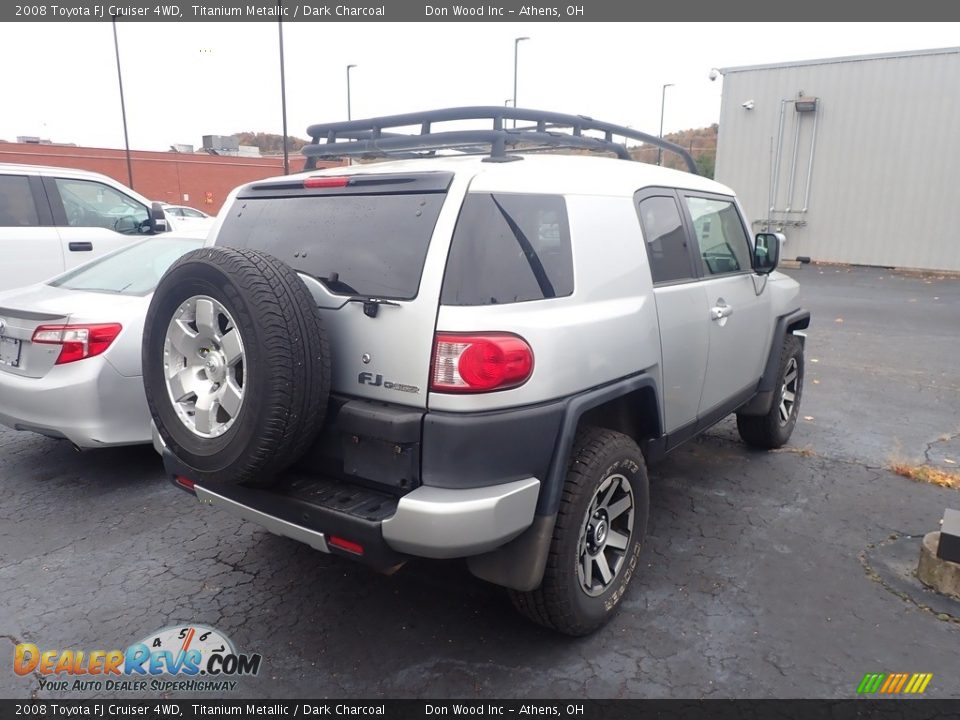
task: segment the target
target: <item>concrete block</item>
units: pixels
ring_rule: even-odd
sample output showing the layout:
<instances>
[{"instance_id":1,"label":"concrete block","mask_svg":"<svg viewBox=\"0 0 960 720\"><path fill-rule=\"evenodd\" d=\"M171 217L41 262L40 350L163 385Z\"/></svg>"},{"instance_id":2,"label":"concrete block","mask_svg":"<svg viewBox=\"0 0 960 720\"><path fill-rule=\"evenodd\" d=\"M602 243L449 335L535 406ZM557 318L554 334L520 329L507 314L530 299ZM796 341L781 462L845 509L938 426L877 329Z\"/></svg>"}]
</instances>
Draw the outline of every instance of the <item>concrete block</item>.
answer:
<instances>
[{"instance_id":1,"label":"concrete block","mask_svg":"<svg viewBox=\"0 0 960 720\"><path fill-rule=\"evenodd\" d=\"M960 564L937 557L937 549L941 539L941 532L931 532L924 536L917 573L919 579L927 586L942 594L960 599Z\"/></svg>"}]
</instances>

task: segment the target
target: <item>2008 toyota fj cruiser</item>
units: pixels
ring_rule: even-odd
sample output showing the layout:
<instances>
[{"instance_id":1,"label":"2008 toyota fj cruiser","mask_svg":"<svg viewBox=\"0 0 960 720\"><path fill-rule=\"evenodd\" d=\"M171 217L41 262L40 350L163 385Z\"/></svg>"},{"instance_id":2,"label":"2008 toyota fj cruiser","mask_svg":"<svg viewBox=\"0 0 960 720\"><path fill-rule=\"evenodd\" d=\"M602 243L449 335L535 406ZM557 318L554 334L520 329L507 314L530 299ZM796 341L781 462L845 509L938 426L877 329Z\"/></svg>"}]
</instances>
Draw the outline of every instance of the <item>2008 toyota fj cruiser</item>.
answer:
<instances>
[{"instance_id":1,"label":"2008 toyota fj cruiser","mask_svg":"<svg viewBox=\"0 0 960 720\"><path fill-rule=\"evenodd\" d=\"M735 411L742 440L755 447L774 448L786 443L796 423L803 382L803 334L810 316L797 306L798 284L776 271L781 237L762 233L753 238L732 190L696 175L629 161L616 135L658 144L694 163L683 149L636 131L580 117L509 108L465 108L311 127L307 158L388 153L407 158L258 181L235 190L213 231L213 246L189 253L169 270L155 291L144 334L144 376L158 447L175 482L207 502L316 548L389 569L410 557L465 558L475 576L509 588L518 610L537 622L570 634L588 633L611 617L636 569L649 513L646 465ZM534 152L558 146L613 152L622 160ZM491 122L490 129L437 131L440 123L473 119ZM420 132L385 132L414 125Z\"/></svg>"}]
</instances>

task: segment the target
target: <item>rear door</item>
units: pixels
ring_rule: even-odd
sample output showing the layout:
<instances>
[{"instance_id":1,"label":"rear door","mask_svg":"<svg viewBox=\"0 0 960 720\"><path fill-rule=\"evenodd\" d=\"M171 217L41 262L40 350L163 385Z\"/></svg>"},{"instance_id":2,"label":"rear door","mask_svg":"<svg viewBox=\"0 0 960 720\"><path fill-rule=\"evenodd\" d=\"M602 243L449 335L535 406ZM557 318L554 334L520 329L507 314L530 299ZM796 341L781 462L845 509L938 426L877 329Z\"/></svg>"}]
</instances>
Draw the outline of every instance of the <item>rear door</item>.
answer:
<instances>
[{"instance_id":1,"label":"rear door","mask_svg":"<svg viewBox=\"0 0 960 720\"><path fill-rule=\"evenodd\" d=\"M765 363L767 346L772 332L772 321L769 292L765 292L766 279L754 274L751 265L751 248L745 224L734 198L700 193L682 192L683 207L697 243L698 257L703 277L701 284L706 294L706 303L699 308L700 316L709 333L709 351L705 381L700 401L699 417L707 417L736 399L755 390Z\"/></svg>"},{"instance_id":2,"label":"rear door","mask_svg":"<svg viewBox=\"0 0 960 720\"><path fill-rule=\"evenodd\" d=\"M39 176L5 174L0 176L0 291L34 283L55 275L64 270L64 261L58 233L53 226L51 212Z\"/></svg>"},{"instance_id":3,"label":"rear door","mask_svg":"<svg viewBox=\"0 0 960 720\"><path fill-rule=\"evenodd\" d=\"M143 237L147 230L144 224L149 218L148 208L139 201L109 185L95 180L48 176L43 178L59 236L66 270L125 246Z\"/></svg>"},{"instance_id":4,"label":"rear door","mask_svg":"<svg viewBox=\"0 0 960 720\"><path fill-rule=\"evenodd\" d=\"M707 364L709 336L703 313L707 296L704 286L698 279L678 196L674 190L663 188L646 188L635 196L653 281L659 325L662 357L662 391L664 410L665 432L672 433L696 422Z\"/></svg>"},{"instance_id":5,"label":"rear door","mask_svg":"<svg viewBox=\"0 0 960 720\"><path fill-rule=\"evenodd\" d=\"M342 178L312 178L320 187L305 187L303 178L252 184L242 189L224 212L216 245L263 250L290 265L302 275L321 309L331 344L334 392L418 408L426 407L430 364L443 269L466 180L455 180L451 172L390 173L356 173Z\"/></svg>"}]
</instances>

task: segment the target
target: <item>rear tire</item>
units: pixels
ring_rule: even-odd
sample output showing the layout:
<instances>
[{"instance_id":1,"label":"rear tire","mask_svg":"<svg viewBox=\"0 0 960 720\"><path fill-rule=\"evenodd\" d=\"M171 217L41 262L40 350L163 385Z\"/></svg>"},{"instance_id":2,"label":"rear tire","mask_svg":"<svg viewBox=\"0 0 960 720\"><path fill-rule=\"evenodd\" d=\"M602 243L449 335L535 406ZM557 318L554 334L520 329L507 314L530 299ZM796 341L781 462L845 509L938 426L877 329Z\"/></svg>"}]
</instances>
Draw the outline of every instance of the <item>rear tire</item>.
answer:
<instances>
[{"instance_id":1,"label":"rear tire","mask_svg":"<svg viewBox=\"0 0 960 720\"><path fill-rule=\"evenodd\" d=\"M780 448L788 442L797 422L803 387L804 365L803 346L799 338L789 333L784 341L778 373L777 388L771 408L765 416L737 415L737 427L742 440L751 447L765 450Z\"/></svg>"},{"instance_id":2,"label":"rear tire","mask_svg":"<svg viewBox=\"0 0 960 720\"><path fill-rule=\"evenodd\" d=\"M539 588L529 592L511 591L511 599L519 612L536 623L572 636L586 635L609 621L614 615L636 569L646 529L649 506L648 480L643 456L635 442L623 434L601 428L587 427L579 430L570 458L568 471L543 579Z\"/></svg>"},{"instance_id":3,"label":"rear tire","mask_svg":"<svg viewBox=\"0 0 960 720\"><path fill-rule=\"evenodd\" d=\"M193 251L180 258L160 280L148 310L143 339L143 369L146 398L157 429L169 449L190 471L195 482L270 485L276 474L300 458L319 433L326 411L330 381L330 355L327 338L316 304L301 278L287 265L269 255L256 251L213 247ZM223 397L221 388L230 389L229 397Z\"/></svg>"}]
</instances>

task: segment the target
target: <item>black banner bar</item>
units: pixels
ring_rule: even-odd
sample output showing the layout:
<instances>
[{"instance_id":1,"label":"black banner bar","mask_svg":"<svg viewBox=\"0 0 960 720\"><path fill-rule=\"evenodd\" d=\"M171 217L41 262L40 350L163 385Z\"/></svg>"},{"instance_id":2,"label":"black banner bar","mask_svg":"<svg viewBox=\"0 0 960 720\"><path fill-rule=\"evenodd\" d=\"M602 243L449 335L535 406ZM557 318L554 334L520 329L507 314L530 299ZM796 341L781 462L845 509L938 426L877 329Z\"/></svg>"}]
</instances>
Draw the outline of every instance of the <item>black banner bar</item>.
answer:
<instances>
[{"instance_id":1,"label":"black banner bar","mask_svg":"<svg viewBox=\"0 0 960 720\"><path fill-rule=\"evenodd\" d=\"M453 22L556 22L749 21L943 21L960 19L960 3L937 0L915 0L910 3L895 3L890 0L850 0L840 3L829 0L807 0L789 3L760 0L688 0L682 3L648 2L627 2L623 0L543 0L534 3L521 0L363 0L307 0L279 2L240 2L228 0L130 0L113 4L99 0L65 0L61 2L34 2L26 1L0 3L0 21L83 22L109 21L114 17L123 21L162 22L258 22L282 20L286 22L428 21Z\"/></svg>"},{"instance_id":2,"label":"black banner bar","mask_svg":"<svg viewBox=\"0 0 960 720\"><path fill-rule=\"evenodd\" d=\"M574 699L521 701L515 700L257 700L253 699L214 701L204 700L0 700L0 719L97 717L102 718L160 718L164 720L197 720L224 717L254 718L259 717L303 718L307 720L326 718L385 718L389 720L428 720L457 717L478 720L494 720L506 718L566 718L580 720L771 720L929 720L960 717L960 700L890 700L578 700Z\"/></svg>"}]
</instances>

